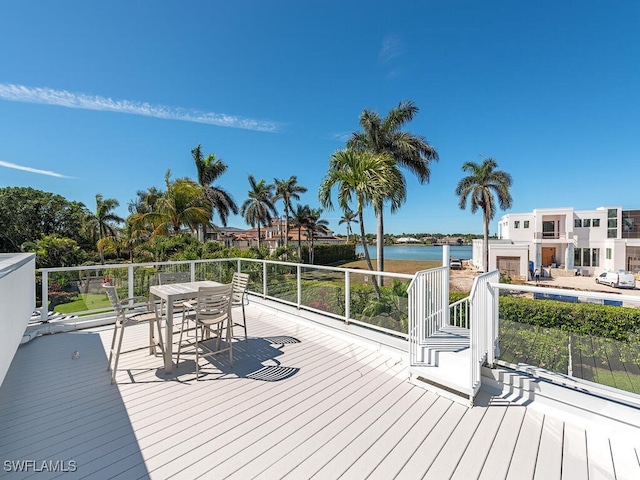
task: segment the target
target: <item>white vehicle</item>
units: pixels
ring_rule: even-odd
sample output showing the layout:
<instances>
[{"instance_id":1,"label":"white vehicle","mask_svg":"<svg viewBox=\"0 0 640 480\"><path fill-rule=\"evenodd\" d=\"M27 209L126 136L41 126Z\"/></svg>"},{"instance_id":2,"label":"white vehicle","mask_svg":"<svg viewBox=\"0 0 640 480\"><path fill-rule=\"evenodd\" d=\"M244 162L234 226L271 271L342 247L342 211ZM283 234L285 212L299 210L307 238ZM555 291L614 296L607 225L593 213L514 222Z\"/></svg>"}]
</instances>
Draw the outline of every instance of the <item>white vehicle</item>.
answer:
<instances>
[{"instance_id":1,"label":"white vehicle","mask_svg":"<svg viewBox=\"0 0 640 480\"><path fill-rule=\"evenodd\" d=\"M595 278L596 283L600 284L604 284L608 285L612 287L624 288L628 288L635 289L635 276L625 270L620 270L616 272L604 272Z\"/></svg>"},{"instance_id":2,"label":"white vehicle","mask_svg":"<svg viewBox=\"0 0 640 480\"><path fill-rule=\"evenodd\" d=\"M450 268L453 269L461 269L463 268L462 261L459 259L455 258L451 258L450 261Z\"/></svg>"}]
</instances>

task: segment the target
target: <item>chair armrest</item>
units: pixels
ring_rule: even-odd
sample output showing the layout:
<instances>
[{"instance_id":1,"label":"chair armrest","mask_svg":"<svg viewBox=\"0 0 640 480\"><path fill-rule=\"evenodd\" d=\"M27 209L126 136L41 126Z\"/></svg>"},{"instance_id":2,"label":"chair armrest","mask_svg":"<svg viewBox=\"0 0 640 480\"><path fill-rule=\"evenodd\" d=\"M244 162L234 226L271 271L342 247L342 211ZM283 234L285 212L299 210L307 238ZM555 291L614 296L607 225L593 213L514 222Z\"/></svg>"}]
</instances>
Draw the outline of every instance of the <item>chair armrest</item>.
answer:
<instances>
[{"instance_id":1,"label":"chair armrest","mask_svg":"<svg viewBox=\"0 0 640 480\"><path fill-rule=\"evenodd\" d=\"M155 310L155 304L150 301L149 297L143 296L134 296L120 301L121 307L126 310L136 309L142 307L147 307L150 311Z\"/></svg>"}]
</instances>

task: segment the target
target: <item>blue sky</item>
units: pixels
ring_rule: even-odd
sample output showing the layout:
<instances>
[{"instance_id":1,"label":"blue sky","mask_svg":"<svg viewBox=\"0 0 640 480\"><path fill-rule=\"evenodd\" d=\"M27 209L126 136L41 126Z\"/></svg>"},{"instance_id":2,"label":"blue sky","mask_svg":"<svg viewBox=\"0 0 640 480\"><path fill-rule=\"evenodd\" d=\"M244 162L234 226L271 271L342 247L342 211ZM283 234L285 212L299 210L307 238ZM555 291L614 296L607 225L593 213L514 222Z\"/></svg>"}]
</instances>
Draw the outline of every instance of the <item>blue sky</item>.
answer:
<instances>
[{"instance_id":1,"label":"blue sky","mask_svg":"<svg viewBox=\"0 0 640 480\"><path fill-rule=\"evenodd\" d=\"M364 108L385 114L403 100L413 100L421 111L406 129L425 137L437 150L441 160L432 164L430 184L422 185L407 171L408 200L398 213L384 216L387 233L482 233L482 215L460 210L454 191L464 162L492 156L513 178L513 213L548 207L588 209L609 205L640 209L637 182L640 156L640 1L569 1L363 1L113 1L109 2L4 0L0 6L0 186L30 186L82 202L94 211L96 193L119 200L122 217L137 190L164 186L164 173L171 168L172 178L197 176L190 152L199 143L205 154L214 153L230 166L219 182L240 205L247 197L249 173L269 181L294 175L309 189L300 202L318 208L317 191L332 152L343 147L351 132L359 130L358 118ZM323 212L332 229L344 234L340 210ZM364 221L368 232L375 232L374 215L369 211ZM247 228L242 217L232 217L228 225ZM491 230L497 230L498 211Z\"/></svg>"}]
</instances>

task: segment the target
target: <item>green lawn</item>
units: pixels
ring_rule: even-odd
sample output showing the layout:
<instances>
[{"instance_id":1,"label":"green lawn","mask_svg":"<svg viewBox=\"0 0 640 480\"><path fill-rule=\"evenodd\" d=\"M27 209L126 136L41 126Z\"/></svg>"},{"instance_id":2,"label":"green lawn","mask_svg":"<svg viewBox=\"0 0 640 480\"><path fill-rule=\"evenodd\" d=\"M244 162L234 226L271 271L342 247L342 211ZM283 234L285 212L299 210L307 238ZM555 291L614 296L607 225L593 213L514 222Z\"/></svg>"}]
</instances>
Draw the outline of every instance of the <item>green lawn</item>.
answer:
<instances>
[{"instance_id":1,"label":"green lawn","mask_svg":"<svg viewBox=\"0 0 640 480\"><path fill-rule=\"evenodd\" d=\"M80 313L90 310L103 309L106 311L113 309L110 302L105 294L79 294L75 300L71 302L58 305L54 308L54 311L65 314Z\"/></svg>"}]
</instances>

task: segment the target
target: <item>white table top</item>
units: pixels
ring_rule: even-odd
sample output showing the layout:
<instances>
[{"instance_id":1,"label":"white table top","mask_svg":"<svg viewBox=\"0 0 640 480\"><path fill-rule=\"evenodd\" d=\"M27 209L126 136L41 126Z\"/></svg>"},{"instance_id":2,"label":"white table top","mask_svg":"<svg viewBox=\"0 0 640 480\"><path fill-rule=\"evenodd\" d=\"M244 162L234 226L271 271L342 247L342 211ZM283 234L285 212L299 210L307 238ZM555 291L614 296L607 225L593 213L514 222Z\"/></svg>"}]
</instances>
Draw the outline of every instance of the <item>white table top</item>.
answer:
<instances>
[{"instance_id":1,"label":"white table top","mask_svg":"<svg viewBox=\"0 0 640 480\"><path fill-rule=\"evenodd\" d=\"M180 283L161 285L155 285L150 287L150 293L166 301L171 302L178 300L190 298L197 294L200 287L210 287L223 285L221 283L213 281L198 281L194 282Z\"/></svg>"}]
</instances>

